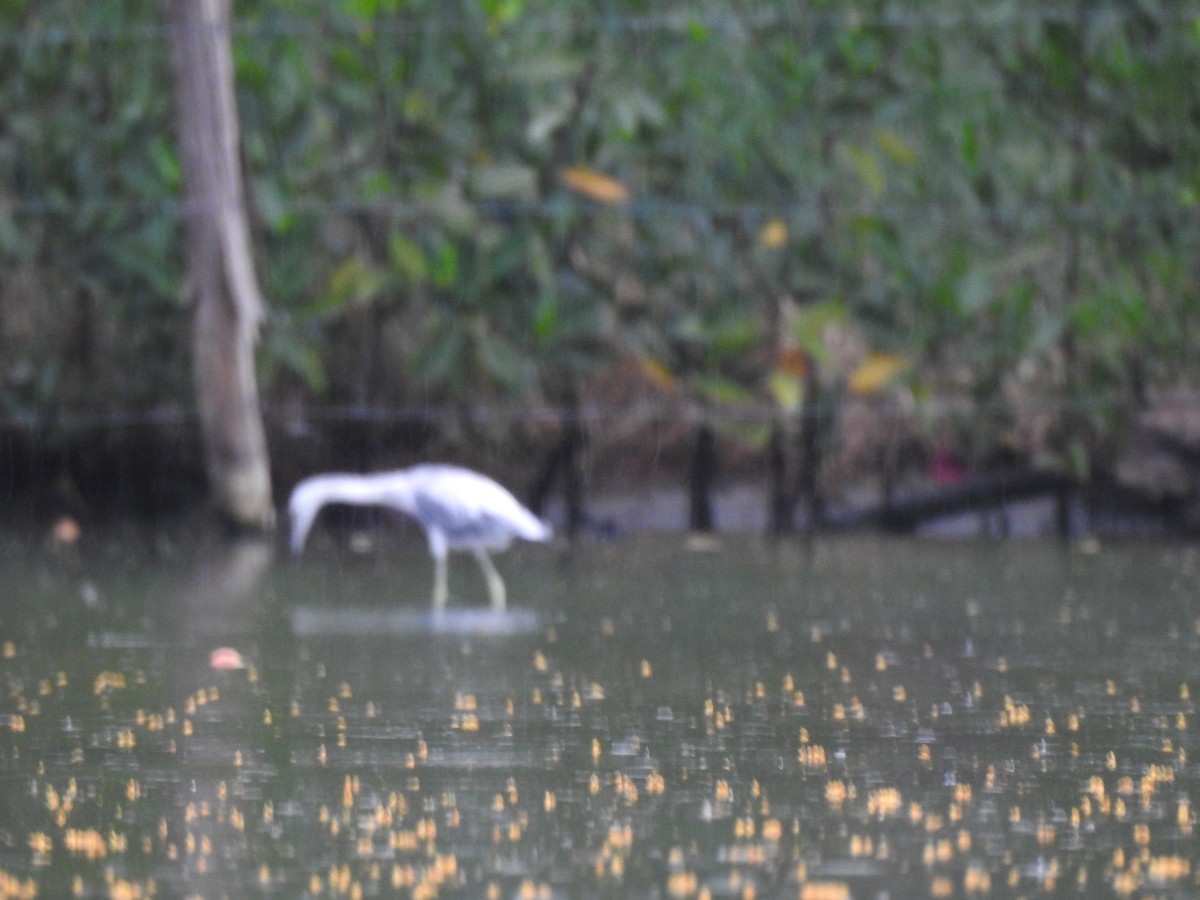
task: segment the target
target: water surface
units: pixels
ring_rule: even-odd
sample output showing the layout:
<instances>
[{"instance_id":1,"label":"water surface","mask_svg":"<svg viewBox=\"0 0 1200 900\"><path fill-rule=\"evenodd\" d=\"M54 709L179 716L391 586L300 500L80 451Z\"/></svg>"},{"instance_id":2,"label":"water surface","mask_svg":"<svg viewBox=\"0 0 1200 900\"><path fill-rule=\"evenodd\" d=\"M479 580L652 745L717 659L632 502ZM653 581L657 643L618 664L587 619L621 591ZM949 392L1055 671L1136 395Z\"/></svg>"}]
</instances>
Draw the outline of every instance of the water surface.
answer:
<instances>
[{"instance_id":1,"label":"water surface","mask_svg":"<svg viewBox=\"0 0 1200 900\"><path fill-rule=\"evenodd\" d=\"M846 538L807 542L736 538L695 549L682 537L635 537L574 547L519 547L499 559L515 614L502 621L484 611L484 586L470 559L452 560L450 617L434 622L427 613L431 568L420 543L408 535L360 556L324 544L298 563L276 558L267 546L241 543L194 560L184 547L8 552L0 584L0 896L900 897L1045 895L1190 897L1200 889L1195 828L1200 776L1193 691L1200 689L1196 596L1200 554L1190 547L993 544Z\"/></svg>"}]
</instances>

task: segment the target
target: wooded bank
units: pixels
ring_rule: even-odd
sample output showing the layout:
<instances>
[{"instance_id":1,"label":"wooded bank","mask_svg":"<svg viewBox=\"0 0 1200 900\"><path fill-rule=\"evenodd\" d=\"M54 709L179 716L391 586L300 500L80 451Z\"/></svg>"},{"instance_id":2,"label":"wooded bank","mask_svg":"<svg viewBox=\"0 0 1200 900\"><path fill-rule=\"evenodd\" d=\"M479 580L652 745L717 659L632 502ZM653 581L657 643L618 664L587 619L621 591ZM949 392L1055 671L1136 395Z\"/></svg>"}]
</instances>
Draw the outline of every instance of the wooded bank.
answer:
<instances>
[{"instance_id":1,"label":"wooded bank","mask_svg":"<svg viewBox=\"0 0 1200 900\"><path fill-rule=\"evenodd\" d=\"M557 3L372 3L332 7L257 0L239 4L230 34L249 239L267 311L255 368L270 430L337 433L320 410L430 410L437 427L372 441L344 458L378 465L442 450L531 471L560 448L587 444L584 477L626 477L641 466L608 464L612 437L644 435L643 407L666 408L667 448L724 479L755 460L771 480L775 523L821 516L820 499L857 480L900 477L943 450L977 473L1003 462L1087 485L1111 483L1165 409L1173 439L1194 449L1197 370L1200 131L1200 47L1193 10L1173 2L897 4L689 4L647 12L638 3L567 15ZM0 62L0 372L0 423L58 458L96 452L72 422L197 416L183 245L185 158L176 139L169 24L159 4L136 0L115 5L11 4L0 13L10 52ZM1133 481L1145 493L1188 497L1190 473L1145 465ZM514 425L479 411L551 408ZM568 424L602 409L586 439L569 436Z\"/></svg>"}]
</instances>

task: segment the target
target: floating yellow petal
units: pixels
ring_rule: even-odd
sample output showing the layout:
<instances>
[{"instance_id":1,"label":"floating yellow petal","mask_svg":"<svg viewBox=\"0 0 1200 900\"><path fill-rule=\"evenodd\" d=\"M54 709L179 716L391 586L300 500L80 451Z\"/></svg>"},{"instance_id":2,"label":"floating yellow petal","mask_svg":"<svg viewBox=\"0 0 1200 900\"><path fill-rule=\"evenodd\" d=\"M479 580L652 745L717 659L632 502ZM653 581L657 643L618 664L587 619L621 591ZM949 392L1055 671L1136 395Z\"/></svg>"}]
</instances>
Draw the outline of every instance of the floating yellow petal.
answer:
<instances>
[{"instance_id":1,"label":"floating yellow petal","mask_svg":"<svg viewBox=\"0 0 1200 900\"><path fill-rule=\"evenodd\" d=\"M877 353L871 355L853 371L849 379L848 387L851 393L858 395L869 395L875 393L887 385L894 377L908 369L909 363L905 357L895 354Z\"/></svg>"},{"instance_id":2,"label":"floating yellow petal","mask_svg":"<svg viewBox=\"0 0 1200 900\"><path fill-rule=\"evenodd\" d=\"M620 204L628 201L629 193L626 187L614 178L584 167L569 167L560 171L560 180L570 189L598 202L612 204Z\"/></svg>"}]
</instances>

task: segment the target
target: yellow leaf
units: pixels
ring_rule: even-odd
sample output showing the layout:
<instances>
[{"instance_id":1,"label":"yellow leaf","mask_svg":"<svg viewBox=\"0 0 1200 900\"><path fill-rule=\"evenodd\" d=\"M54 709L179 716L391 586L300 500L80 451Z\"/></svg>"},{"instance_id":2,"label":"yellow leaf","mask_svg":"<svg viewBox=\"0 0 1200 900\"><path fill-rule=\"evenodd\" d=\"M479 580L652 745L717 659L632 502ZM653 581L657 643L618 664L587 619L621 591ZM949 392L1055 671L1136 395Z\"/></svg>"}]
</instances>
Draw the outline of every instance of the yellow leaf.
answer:
<instances>
[{"instance_id":1,"label":"yellow leaf","mask_svg":"<svg viewBox=\"0 0 1200 900\"><path fill-rule=\"evenodd\" d=\"M887 385L895 376L908 369L909 363L905 357L896 354L876 353L871 355L853 371L849 379L848 386L851 393L858 395L869 395L875 393Z\"/></svg>"},{"instance_id":2,"label":"yellow leaf","mask_svg":"<svg viewBox=\"0 0 1200 900\"><path fill-rule=\"evenodd\" d=\"M785 221L779 217L774 217L767 222L759 232L759 241L762 246L773 249L779 248L786 243L788 236L788 227Z\"/></svg>"},{"instance_id":3,"label":"yellow leaf","mask_svg":"<svg viewBox=\"0 0 1200 900\"><path fill-rule=\"evenodd\" d=\"M912 145L897 133L886 129L879 129L875 135L876 144L894 161L905 166L912 166L917 162L918 156Z\"/></svg>"},{"instance_id":4,"label":"yellow leaf","mask_svg":"<svg viewBox=\"0 0 1200 900\"><path fill-rule=\"evenodd\" d=\"M655 360L640 357L636 362L640 370L645 377L660 389L664 391L673 391L676 386L675 378L663 364Z\"/></svg>"},{"instance_id":5,"label":"yellow leaf","mask_svg":"<svg viewBox=\"0 0 1200 900\"><path fill-rule=\"evenodd\" d=\"M591 199L601 203L618 204L626 202L629 198L629 193L623 184L611 177L584 167L569 167L559 171L560 178L567 187Z\"/></svg>"},{"instance_id":6,"label":"yellow leaf","mask_svg":"<svg viewBox=\"0 0 1200 900\"><path fill-rule=\"evenodd\" d=\"M873 194L878 195L882 193L885 187L885 174L879 161L873 154L862 148L855 145L847 145L844 149L845 156L860 179Z\"/></svg>"},{"instance_id":7,"label":"yellow leaf","mask_svg":"<svg viewBox=\"0 0 1200 900\"><path fill-rule=\"evenodd\" d=\"M803 378L782 369L777 369L770 375L768 385L772 396L776 403L782 410L793 413L799 411L803 402L804 394L804 382Z\"/></svg>"}]
</instances>

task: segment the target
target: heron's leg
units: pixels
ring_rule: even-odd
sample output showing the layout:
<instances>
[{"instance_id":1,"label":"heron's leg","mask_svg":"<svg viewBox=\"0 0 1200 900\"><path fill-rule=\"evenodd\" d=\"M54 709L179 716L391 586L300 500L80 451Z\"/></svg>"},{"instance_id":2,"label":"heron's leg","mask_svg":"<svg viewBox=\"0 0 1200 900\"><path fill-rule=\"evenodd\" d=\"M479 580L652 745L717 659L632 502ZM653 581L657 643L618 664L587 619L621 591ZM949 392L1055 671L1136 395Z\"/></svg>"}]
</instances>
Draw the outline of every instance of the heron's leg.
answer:
<instances>
[{"instance_id":1,"label":"heron's leg","mask_svg":"<svg viewBox=\"0 0 1200 900\"><path fill-rule=\"evenodd\" d=\"M474 553L487 582L491 602L491 606L494 611L504 611L506 607L506 591L504 583L485 549L481 547L476 547Z\"/></svg>"},{"instance_id":2,"label":"heron's leg","mask_svg":"<svg viewBox=\"0 0 1200 900\"><path fill-rule=\"evenodd\" d=\"M443 610L447 606L448 595L447 560L446 555L434 556L434 584L432 598L432 605L435 611Z\"/></svg>"},{"instance_id":3,"label":"heron's leg","mask_svg":"<svg viewBox=\"0 0 1200 900\"><path fill-rule=\"evenodd\" d=\"M430 531L429 536L429 547L434 563L434 582L432 598L432 605L435 612L445 609L448 599L448 586L447 563L448 549L444 537L438 532Z\"/></svg>"}]
</instances>

